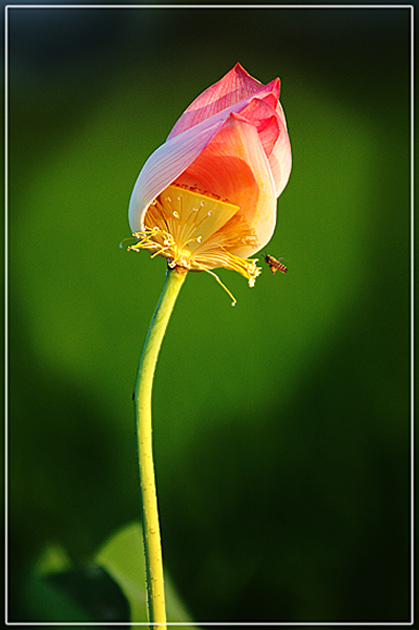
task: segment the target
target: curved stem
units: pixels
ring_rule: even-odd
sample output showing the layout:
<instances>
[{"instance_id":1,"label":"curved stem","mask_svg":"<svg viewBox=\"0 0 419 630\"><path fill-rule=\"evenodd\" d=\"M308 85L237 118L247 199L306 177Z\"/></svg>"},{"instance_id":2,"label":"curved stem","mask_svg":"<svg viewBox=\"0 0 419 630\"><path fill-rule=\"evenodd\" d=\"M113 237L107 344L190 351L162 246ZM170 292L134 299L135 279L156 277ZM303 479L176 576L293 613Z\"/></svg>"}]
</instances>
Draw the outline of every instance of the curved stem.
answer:
<instances>
[{"instance_id":1,"label":"curved stem","mask_svg":"<svg viewBox=\"0 0 419 630\"><path fill-rule=\"evenodd\" d=\"M187 274L186 270L175 268L173 270L168 268L165 285L152 319L144 345L138 368L134 398L141 500L142 504L142 519L146 569L149 621L151 628L166 628L166 619L162 554L152 447L152 432L151 403L153 379L158 356L164 335L176 300Z\"/></svg>"}]
</instances>

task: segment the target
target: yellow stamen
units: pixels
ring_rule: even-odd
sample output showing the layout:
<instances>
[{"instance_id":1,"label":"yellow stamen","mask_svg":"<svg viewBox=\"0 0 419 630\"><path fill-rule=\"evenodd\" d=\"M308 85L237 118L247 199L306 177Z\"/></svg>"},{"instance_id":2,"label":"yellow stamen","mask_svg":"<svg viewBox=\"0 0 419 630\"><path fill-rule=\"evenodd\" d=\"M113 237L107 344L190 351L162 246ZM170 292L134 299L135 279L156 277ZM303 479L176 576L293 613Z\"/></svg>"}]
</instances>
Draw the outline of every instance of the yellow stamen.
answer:
<instances>
[{"instance_id":1,"label":"yellow stamen","mask_svg":"<svg viewBox=\"0 0 419 630\"><path fill-rule=\"evenodd\" d=\"M237 302L236 298L234 296L230 291L224 284L220 279L219 276L212 271L208 269L203 268L203 272L204 271L212 275L224 290L225 290L232 300L232 306L235 306Z\"/></svg>"},{"instance_id":2,"label":"yellow stamen","mask_svg":"<svg viewBox=\"0 0 419 630\"><path fill-rule=\"evenodd\" d=\"M209 193L181 186L169 186L153 201L146 212L143 230L132 235L138 240L127 249L137 251L145 249L153 252L152 257L162 256L168 259L168 263L171 268L180 267L194 271L205 271L213 275L230 296L234 306L236 299L211 269L222 267L236 271L248 279L249 286L254 286L256 277L261 273L261 268L256 266L257 259L244 259L230 252L247 245L257 247L256 235L240 212L240 208Z\"/></svg>"}]
</instances>

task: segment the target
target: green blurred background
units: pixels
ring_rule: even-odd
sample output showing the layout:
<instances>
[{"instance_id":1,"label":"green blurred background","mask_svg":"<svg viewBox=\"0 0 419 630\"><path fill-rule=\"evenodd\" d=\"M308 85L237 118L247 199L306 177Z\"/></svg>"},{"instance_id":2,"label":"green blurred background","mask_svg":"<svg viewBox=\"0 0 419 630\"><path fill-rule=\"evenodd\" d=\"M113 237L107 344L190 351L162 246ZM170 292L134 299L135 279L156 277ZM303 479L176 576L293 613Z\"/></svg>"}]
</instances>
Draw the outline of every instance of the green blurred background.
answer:
<instances>
[{"instance_id":1,"label":"green blurred background","mask_svg":"<svg viewBox=\"0 0 419 630\"><path fill-rule=\"evenodd\" d=\"M289 274L272 276L267 266L251 291L241 276L221 269L220 276L239 300L234 310L222 289L206 274L190 274L180 296L162 350L155 381L154 438L165 564L186 607L196 621L408 621L410 612L409 489L409 141L410 14L408 9L235 8L231 9L84 8L76 9L9 9L9 241L10 389L9 445L11 620L28 619L22 583L47 544L62 544L76 564L84 562L119 528L139 518L132 394L141 347L165 278L165 261L119 249L119 242L130 235L126 212L133 184L147 156L162 143L187 104L238 62L263 83L281 77L281 98L288 120L294 160L290 182L279 200L277 230L265 252L284 258Z\"/></svg>"}]
</instances>

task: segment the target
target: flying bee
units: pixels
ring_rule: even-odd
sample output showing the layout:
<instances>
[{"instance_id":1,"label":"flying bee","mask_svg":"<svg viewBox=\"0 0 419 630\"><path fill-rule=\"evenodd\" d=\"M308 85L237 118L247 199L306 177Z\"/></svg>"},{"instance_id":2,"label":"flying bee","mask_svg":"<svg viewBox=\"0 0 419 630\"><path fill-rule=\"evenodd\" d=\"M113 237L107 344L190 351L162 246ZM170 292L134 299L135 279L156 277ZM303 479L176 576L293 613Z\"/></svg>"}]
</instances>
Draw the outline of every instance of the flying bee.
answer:
<instances>
[{"instance_id":1,"label":"flying bee","mask_svg":"<svg viewBox=\"0 0 419 630\"><path fill-rule=\"evenodd\" d=\"M284 273L288 271L287 267L274 257L268 254L265 257L265 261L271 270L274 275L278 270Z\"/></svg>"}]
</instances>

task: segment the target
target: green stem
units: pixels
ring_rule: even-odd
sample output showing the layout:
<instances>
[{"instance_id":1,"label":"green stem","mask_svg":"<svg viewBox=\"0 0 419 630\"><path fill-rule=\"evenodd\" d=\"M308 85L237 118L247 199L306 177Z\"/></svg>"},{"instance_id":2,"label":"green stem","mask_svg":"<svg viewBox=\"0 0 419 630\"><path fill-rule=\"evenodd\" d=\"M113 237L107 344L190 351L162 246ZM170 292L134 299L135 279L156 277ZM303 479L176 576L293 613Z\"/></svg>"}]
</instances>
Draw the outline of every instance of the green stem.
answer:
<instances>
[{"instance_id":1,"label":"green stem","mask_svg":"<svg viewBox=\"0 0 419 630\"><path fill-rule=\"evenodd\" d=\"M180 290L186 277L186 270L176 268L172 270L168 268L165 284L158 304L154 313L144 345L138 368L134 398L140 483L140 489L142 508L143 537L144 541L149 618L150 628L166 628L166 619L162 554L152 447L152 432L151 403L153 379L159 352L169 319Z\"/></svg>"}]
</instances>

